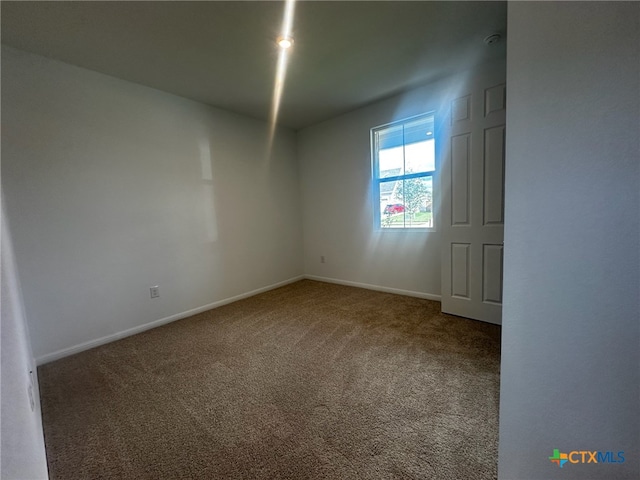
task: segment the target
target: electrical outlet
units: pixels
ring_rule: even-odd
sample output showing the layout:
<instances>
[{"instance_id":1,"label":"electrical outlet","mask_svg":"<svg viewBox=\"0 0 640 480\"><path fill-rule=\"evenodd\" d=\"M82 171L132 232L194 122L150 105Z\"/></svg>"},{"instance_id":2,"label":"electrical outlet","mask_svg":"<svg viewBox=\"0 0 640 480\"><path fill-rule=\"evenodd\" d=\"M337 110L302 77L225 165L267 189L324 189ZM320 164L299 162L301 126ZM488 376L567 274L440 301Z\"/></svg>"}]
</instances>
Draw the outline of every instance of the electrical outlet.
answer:
<instances>
[{"instance_id":1,"label":"electrical outlet","mask_svg":"<svg viewBox=\"0 0 640 480\"><path fill-rule=\"evenodd\" d=\"M159 286L154 286L150 287L150 297L153 298L158 298L160 295L159 290Z\"/></svg>"},{"instance_id":2,"label":"electrical outlet","mask_svg":"<svg viewBox=\"0 0 640 480\"><path fill-rule=\"evenodd\" d=\"M325 256L320 256L320 263L325 263Z\"/></svg>"}]
</instances>

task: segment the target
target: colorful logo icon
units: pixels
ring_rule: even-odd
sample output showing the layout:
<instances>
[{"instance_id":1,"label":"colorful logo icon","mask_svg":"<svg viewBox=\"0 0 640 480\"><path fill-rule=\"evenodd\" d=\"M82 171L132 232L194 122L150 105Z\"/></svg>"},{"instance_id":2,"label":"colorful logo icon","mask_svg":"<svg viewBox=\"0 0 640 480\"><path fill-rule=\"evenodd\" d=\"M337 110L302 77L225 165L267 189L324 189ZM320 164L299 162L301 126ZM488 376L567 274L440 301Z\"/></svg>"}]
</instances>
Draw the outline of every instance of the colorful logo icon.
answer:
<instances>
[{"instance_id":1,"label":"colorful logo icon","mask_svg":"<svg viewBox=\"0 0 640 480\"><path fill-rule=\"evenodd\" d=\"M553 452L553 456L550 456L549 458L551 462L557 464L561 469L568 460L568 454L564 453L560 453L559 449L554 449Z\"/></svg>"},{"instance_id":2,"label":"colorful logo icon","mask_svg":"<svg viewBox=\"0 0 640 480\"><path fill-rule=\"evenodd\" d=\"M624 451L620 451L616 452L612 451L599 451L577 450L567 453L563 453L558 449L553 449L553 455L548 457L551 462L557 465L561 468L568 462L572 464L620 464L625 462Z\"/></svg>"}]
</instances>

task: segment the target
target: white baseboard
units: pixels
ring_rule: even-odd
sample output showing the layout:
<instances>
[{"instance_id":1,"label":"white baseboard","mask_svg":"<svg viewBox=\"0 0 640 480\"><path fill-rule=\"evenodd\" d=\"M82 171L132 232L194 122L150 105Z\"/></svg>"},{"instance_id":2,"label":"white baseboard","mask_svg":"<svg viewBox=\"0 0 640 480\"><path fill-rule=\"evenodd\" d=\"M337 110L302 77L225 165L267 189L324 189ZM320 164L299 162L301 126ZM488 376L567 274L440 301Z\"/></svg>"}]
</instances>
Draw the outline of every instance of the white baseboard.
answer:
<instances>
[{"instance_id":1,"label":"white baseboard","mask_svg":"<svg viewBox=\"0 0 640 480\"><path fill-rule=\"evenodd\" d=\"M304 279L308 279L384 292L409 296L437 301L441 301L441 296L437 295L356 282L312 275L301 275L280 282L192 309L118 332L37 357L36 364L41 365L105 344L184 318L268 291Z\"/></svg>"},{"instance_id":2,"label":"white baseboard","mask_svg":"<svg viewBox=\"0 0 640 480\"><path fill-rule=\"evenodd\" d=\"M431 300L436 301L441 301L441 295L431 294L413 291L394 288L344 280L312 275L304 275L304 278L314 280L348 286L352 286L381 292L397 294Z\"/></svg>"},{"instance_id":3,"label":"white baseboard","mask_svg":"<svg viewBox=\"0 0 640 480\"><path fill-rule=\"evenodd\" d=\"M47 354L36 358L37 365L42 365L86 350L124 338L171 322L185 318L218 307L259 294L303 279L305 276L301 275L286 280L238 295L221 300L176 314L105 336Z\"/></svg>"}]
</instances>

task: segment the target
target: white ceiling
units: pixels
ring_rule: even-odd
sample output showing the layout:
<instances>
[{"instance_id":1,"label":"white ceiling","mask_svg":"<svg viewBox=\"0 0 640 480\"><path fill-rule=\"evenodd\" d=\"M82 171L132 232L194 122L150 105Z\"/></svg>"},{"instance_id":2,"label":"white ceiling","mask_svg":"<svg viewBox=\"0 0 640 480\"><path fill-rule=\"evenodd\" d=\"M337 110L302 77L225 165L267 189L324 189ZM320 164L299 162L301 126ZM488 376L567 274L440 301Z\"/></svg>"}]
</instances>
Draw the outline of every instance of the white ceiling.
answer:
<instances>
[{"instance_id":1,"label":"white ceiling","mask_svg":"<svg viewBox=\"0 0 640 480\"><path fill-rule=\"evenodd\" d=\"M281 30L284 3L279 1L141 2L2 2L2 43L256 118L267 119L270 111L278 51L275 40ZM297 1L293 30L295 43L291 53L279 118L281 124L298 129L327 119L476 64L505 58L506 41L487 47L482 39L496 31L506 37L506 2L354 1Z\"/></svg>"}]
</instances>

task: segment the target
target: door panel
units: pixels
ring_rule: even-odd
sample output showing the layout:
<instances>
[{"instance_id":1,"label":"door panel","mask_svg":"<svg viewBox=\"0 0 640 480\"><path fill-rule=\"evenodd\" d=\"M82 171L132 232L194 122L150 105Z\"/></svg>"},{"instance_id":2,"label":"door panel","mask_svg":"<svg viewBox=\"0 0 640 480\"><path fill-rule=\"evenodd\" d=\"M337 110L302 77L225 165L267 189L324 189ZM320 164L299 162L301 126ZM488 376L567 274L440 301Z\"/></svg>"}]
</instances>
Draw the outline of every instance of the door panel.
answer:
<instances>
[{"instance_id":1,"label":"door panel","mask_svg":"<svg viewBox=\"0 0 640 480\"><path fill-rule=\"evenodd\" d=\"M503 245L485 245L483 247L483 301L489 303L502 304L502 283L503 261Z\"/></svg>"},{"instance_id":2,"label":"door panel","mask_svg":"<svg viewBox=\"0 0 640 480\"><path fill-rule=\"evenodd\" d=\"M504 77L487 75L451 100L450 107L451 120L443 139L448 148L443 154L441 183L442 187L442 312L499 324L501 323L504 211L505 138L506 105Z\"/></svg>"},{"instance_id":3,"label":"door panel","mask_svg":"<svg viewBox=\"0 0 640 480\"><path fill-rule=\"evenodd\" d=\"M451 246L452 253L451 251L452 264L451 269L452 273L451 278L452 282L451 289L451 294L455 297L469 299L469 256L470 245L468 244L453 243Z\"/></svg>"},{"instance_id":4,"label":"door panel","mask_svg":"<svg viewBox=\"0 0 640 480\"><path fill-rule=\"evenodd\" d=\"M483 194L484 192L483 207L484 210L483 215L485 225L502 225L504 221L504 179L505 157L505 125L486 129L484 133L484 170L483 175L484 179Z\"/></svg>"},{"instance_id":5,"label":"door panel","mask_svg":"<svg viewBox=\"0 0 640 480\"><path fill-rule=\"evenodd\" d=\"M452 225L468 225L470 217L470 191L469 187L470 167L470 135L466 134L457 136L451 138L451 159L452 167L451 190L452 214L451 221Z\"/></svg>"}]
</instances>

